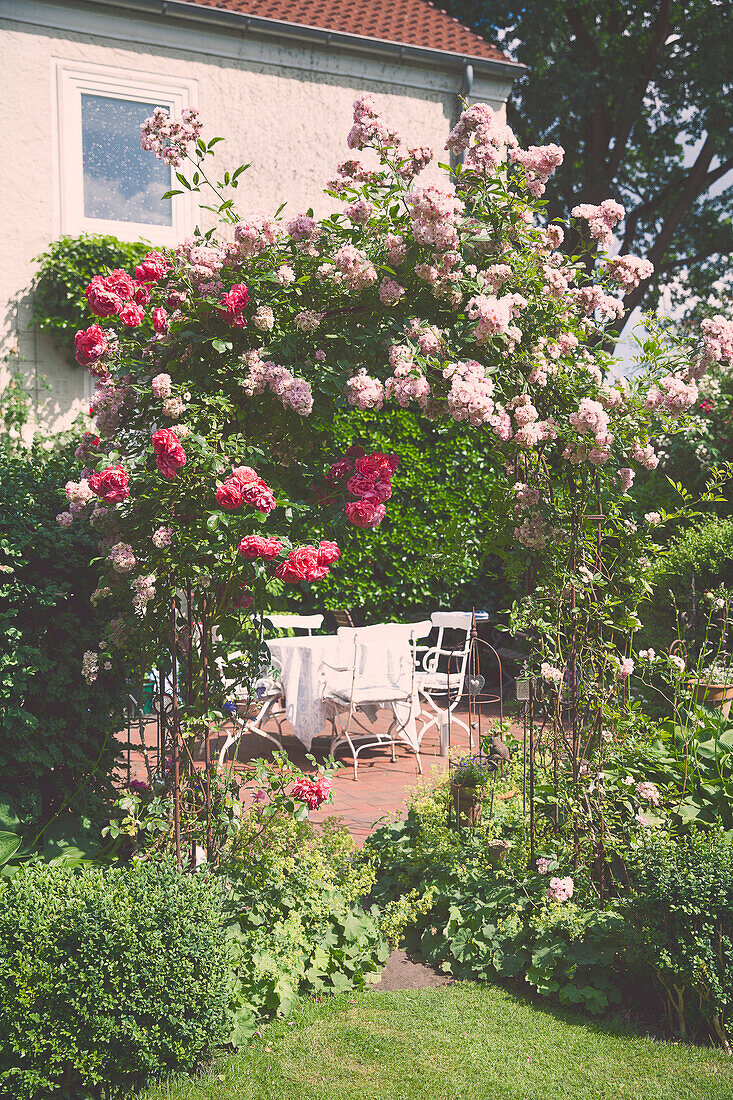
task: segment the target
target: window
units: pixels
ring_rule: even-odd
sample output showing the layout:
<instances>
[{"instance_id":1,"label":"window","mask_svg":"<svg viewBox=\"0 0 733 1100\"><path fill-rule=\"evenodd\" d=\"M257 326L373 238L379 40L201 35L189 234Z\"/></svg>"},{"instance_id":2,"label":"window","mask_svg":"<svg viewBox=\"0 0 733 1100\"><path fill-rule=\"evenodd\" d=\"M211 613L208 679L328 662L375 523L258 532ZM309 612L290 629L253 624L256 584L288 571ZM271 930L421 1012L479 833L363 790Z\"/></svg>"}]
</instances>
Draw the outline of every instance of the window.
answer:
<instances>
[{"instance_id":1,"label":"window","mask_svg":"<svg viewBox=\"0 0 733 1100\"><path fill-rule=\"evenodd\" d=\"M129 239L140 236L160 244L175 244L190 233L190 204L185 195L162 200L162 196L173 184L172 169L140 147L140 125L156 106L163 106L176 115L187 105L195 105L196 82L163 78L142 73L57 61L58 133L61 231L67 233L92 232L111 233Z\"/></svg>"}]
</instances>

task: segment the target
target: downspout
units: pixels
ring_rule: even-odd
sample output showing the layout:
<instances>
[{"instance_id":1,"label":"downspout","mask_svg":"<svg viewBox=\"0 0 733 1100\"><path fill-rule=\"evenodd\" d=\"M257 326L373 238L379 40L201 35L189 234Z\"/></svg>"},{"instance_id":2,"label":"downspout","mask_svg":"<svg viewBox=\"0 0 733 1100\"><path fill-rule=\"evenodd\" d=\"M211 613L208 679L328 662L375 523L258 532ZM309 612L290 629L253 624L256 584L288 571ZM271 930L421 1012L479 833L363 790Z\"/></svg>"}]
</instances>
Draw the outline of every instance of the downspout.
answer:
<instances>
[{"instance_id":1,"label":"downspout","mask_svg":"<svg viewBox=\"0 0 733 1100\"><path fill-rule=\"evenodd\" d=\"M459 117L464 108L464 101L468 101L470 97L474 80L474 70L472 64L467 61L464 64L460 88L457 99L457 117ZM462 164L466 163L465 162L467 150L464 150L456 160Z\"/></svg>"}]
</instances>

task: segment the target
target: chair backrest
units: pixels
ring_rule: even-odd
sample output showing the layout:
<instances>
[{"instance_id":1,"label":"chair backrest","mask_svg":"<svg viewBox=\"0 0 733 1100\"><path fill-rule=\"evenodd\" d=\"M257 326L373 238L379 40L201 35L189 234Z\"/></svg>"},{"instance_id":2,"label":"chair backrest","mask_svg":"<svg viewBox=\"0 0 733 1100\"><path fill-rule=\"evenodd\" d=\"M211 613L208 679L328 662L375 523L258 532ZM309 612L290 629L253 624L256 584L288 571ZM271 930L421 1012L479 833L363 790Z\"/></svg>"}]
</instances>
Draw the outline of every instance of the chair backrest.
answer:
<instances>
[{"instance_id":1,"label":"chair backrest","mask_svg":"<svg viewBox=\"0 0 733 1100\"><path fill-rule=\"evenodd\" d=\"M324 618L323 614L305 615L267 614L264 618L269 621L275 629L282 630L286 629L303 630L310 636L315 629L319 629L323 625Z\"/></svg>"},{"instance_id":2,"label":"chair backrest","mask_svg":"<svg viewBox=\"0 0 733 1100\"><path fill-rule=\"evenodd\" d=\"M354 623L351 613L347 610L343 609L339 609L331 612L334 621L337 629L342 628L354 628Z\"/></svg>"},{"instance_id":3,"label":"chair backrest","mask_svg":"<svg viewBox=\"0 0 733 1100\"><path fill-rule=\"evenodd\" d=\"M442 611L431 614L431 624L437 631L437 638L434 646L425 654L424 663L426 670L437 673L442 656L448 659L448 683L451 691L455 691L460 699L463 693L470 651L473 613L466 611ZM463 632L463 639L456 645L449 645L445 638L446 630Z\"/></svg>"},{"instance_id":4,"label":"chair backrest","mask_svg":"<svg viewBox=\"0 0 733 1100\"><path fill-rule=\"evenodd\" d=\"M338 632L341 663L352 670L351 701L373 700L378 694L380 688L393 695L397 694L406 699L411 697L414 687L416 638L424 635L428 622L416 624L382 624L361 628L341 628Z\"/></svg>"}]
</instances>

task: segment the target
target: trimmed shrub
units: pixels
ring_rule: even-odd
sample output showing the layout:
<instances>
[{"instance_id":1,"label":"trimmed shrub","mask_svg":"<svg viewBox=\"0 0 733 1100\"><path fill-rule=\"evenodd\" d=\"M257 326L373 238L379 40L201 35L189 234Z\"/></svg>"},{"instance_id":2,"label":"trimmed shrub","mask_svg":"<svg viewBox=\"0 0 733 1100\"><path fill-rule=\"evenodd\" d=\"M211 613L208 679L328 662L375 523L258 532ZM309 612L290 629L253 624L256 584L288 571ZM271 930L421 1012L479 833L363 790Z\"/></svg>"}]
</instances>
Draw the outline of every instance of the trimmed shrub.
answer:
<instances>
[{"instance_id":1,"label":"trimmed shrub","mask_svg":"<svg viewBox=\"0 0 733 1100\"><path fill-rule=\"evenodd\" d=\"M632 866L629 943L637 964L649 969L662 998L671 1027L682 1036L706 1030L729 1050L728 1034L733 1010L733 845L725 833L698 833L676 840L652 834L631 860Z\"/></svg>"},{"instance_id":2,"label":"trimmed shrub","mask_svg":"<svg viewBox=\"0 0 733 1100\"><path fill-rule=\"evenodd\" d=\"M140 864L127 869L72 871L62 865L38 865L22 871L0 888L0 1095L20 1100L40 1100L55 1096L81 1099L122 1095L129 1089L173 1070L192 1070L226 1034L227 1002L227 948L222 922L220 888L205 874L184 874L168 861L161 864Z\"/></svg>"}]
</instances>

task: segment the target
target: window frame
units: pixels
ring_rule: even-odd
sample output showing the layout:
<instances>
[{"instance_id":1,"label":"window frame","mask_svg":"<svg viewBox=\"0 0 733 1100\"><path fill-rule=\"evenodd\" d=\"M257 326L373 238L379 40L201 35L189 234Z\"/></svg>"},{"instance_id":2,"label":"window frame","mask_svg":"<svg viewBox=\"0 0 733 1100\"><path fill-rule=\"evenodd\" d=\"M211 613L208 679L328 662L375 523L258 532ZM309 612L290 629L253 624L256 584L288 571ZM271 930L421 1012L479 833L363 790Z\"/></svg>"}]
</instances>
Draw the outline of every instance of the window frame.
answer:
<instances>
[{"instance_id":1,"label":"window frame","mask_svg":"<svg viewBox=\"0 0 733 1100\"><path fill-rule=\"evenodd\" d=\"M139 101L170 106L171 114L179 114L184 107L197 107L198 81L88 63L56 59L57 124L56 128L60 224L62 233L76 235L83 232L109 234L128 240L143 238L155 244L174 246L192 233L192 208L189 194L171 197L172 225L163 225L87 217L84 212L84 196L82 128L82 94L88 94L120 100ZM171 188L179 186L171 168Z\"/></svg>"}]
</instances>

